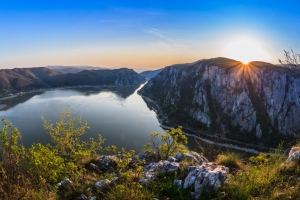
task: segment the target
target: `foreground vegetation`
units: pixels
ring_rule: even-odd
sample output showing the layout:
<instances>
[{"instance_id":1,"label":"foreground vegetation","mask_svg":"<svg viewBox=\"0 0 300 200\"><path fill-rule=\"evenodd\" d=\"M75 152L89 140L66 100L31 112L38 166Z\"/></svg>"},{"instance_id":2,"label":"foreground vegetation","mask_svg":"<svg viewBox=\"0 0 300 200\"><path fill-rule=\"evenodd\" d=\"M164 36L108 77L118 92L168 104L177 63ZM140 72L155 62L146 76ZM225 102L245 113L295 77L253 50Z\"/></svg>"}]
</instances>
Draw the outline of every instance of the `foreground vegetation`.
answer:
<instances>
[{"instance_id":1,"label":"foreground vegetation","mask_svg":"<svg viewBox=\"0 0 300 200\"><path fill-rule=\"evenodd\" d=\"M139 161L135 152L119 149L115 146L103 147L104 139L99 135L98 140L81 141L80 138L88 128L87 122L83 121L79 115L76 121L69 111L61 115L59 123L52 124L43 118L44 127L48 134L52 137L53 145L34 144L28 148L22 145L22 137L19 131L6 121L2 119L4 125L1 132L0 167L0 199L78 199L79 195L92 196L99 199L190 199L191 188L181 189L172 184L175 179L182 179L185 166L193 164L188 160L184 161L178 172L174 174L159 173L157 180L145 185L138 182L144 172L143 161ZM286 158L281 152L270 152L270 155L262 154L251 158L247 161L242 160L240 155L229 152L219 155L215 163L227 166L229 170L228 178L218 191L207 191L200 198L205 199L297 199L300 195L300 163L283 164ZM149 143L145 145L144 151L157 156L162 159L168 158L178 152L186 152L184 145L188 142L180 128L170 130L162 135L160 145L157 141L159 137L157 133L151 133L149 137ZM114 173L104 173L91 167L90 163L95 163L99 156L104 150L120 156L115 159L117 166ZM111 179L116 176L120 177L115 182L97 190L94 185L97 180ZM63 188L56 184L69 178L73 183ZM130 159L136 157L137 162L131 163Z\"/></svg>"}]
</instances>

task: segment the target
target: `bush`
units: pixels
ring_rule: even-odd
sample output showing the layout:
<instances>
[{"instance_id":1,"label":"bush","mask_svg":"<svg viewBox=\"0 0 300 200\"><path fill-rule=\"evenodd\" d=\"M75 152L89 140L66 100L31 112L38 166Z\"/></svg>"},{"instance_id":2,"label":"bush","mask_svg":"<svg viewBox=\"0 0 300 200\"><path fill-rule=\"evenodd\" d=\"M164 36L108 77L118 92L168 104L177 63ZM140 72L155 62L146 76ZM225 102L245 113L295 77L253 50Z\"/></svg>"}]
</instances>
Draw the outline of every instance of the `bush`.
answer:
<instances>
[{"instance_id":1,"label":"bush","mask_svg":"<svg viewBox=\"0 0 300 200\"><path fill-rule=\"evenodd\" d=\"M170 156L175 155L177 152L182 153L187 152L186 148L185 150L185 146L187 143L187 138L182 132L182 127L180 126L176 129L172 128L171 130L166 130L164 134L161 135L161 145L159 145L159 143L156 138L160 135L156 132L154 132L150 133L149 142L144 147L143 151L149 153L156 153L161 157L165 159L169 157Z\"/></svg>"},{"instance_id":2,"label":"bush","mask_svg":"<svg viewBox=\"0 0 300 200\"><path fill-rule=\"evenodd\" d=\"M242 166L242 162L240 154L232 152L226 152L228 153L218 155L216 163L220 165L224 165L228 167L237 168L241 168Z\"/></svg>"}]
</instances>

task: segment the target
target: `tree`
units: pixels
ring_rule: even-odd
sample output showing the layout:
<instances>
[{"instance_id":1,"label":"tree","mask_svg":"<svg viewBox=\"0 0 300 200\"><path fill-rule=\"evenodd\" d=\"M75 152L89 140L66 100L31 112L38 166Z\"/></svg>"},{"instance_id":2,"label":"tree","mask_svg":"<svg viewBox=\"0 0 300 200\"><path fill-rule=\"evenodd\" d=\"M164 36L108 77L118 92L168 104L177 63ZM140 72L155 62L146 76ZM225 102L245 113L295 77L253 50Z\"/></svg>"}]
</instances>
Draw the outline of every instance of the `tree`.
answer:
<instances>
[{"instance_id":1,"label":"tree","mask_svg":"<svg viewBox=\"0 0 300 200\"><path fill-rule=\"evenodd\" d=\"M281 64L286 67L296 69L300 69L300 54L295 53L291 48L291 52L284 50L284 54L285 58L284 60L278 59Z\"/></svg>"},{"instance_id":2,"label":"tree","mask_svg":"<svg viewBox=\"0 0 300 200\"><path fill-rule=\"evenodd\" d=\"M172 128L171 130L166 130L164 134L161 135L161 142L157 142L157 137L160 135L156 132L152 132L150 133L149 142L144 147L143 151L149 153L156 153L161 157L165 159L177 153L182 153L187 152L185 145L188 143L187 138L182 132L182 127L180 126L176 129Z\"/></svg>"},{"instance_id":3,"label":"tree","mask_svg":"<svg viewBox=\"0 0 300 200\"><path fill-rule=\"evenodd\" d=\"M56 125L51 124L51 122L48 122L42 117L44 124L44 129L48 131L48 133L51 137L53 142L55 145L55 150L57 151L58 155L64 158L65 162L72 161L79 162L83 159L90 158L97 155L102 149L102 145L105 139L103 139L101 135L98 135L98 140L94 140L93 138L90 138L90 141L81 141L80 137L87 132L86 131L89 127L86 121L82 121L81 116L82 115L78 115L77 122L72 116L71 112L68 109L67 112L60 115L60 121L55 123Z\"/></svg>"}]
</instances>

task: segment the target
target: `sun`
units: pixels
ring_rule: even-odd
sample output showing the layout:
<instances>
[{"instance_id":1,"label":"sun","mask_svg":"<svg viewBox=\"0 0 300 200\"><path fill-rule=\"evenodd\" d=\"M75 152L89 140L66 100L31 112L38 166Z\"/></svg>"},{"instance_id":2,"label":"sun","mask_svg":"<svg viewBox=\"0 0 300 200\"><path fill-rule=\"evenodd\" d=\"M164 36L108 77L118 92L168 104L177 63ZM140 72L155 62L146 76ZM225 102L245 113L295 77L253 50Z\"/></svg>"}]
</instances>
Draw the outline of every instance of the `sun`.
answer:
<instances>
[{"instance_id":1,"label":"sun","mask_svg":"<svg viewBox=\"0 0 300 200\"><path fill-rule=\"evenodd\" d=\"M228 58L231 58L242 62L247 65L250 61L266 61L268 58L267 54L261 47L258 42L252 39L246 38L239 38L230 43L225 47L223 51L223 55Z\"/></svg>"}]
</instances>

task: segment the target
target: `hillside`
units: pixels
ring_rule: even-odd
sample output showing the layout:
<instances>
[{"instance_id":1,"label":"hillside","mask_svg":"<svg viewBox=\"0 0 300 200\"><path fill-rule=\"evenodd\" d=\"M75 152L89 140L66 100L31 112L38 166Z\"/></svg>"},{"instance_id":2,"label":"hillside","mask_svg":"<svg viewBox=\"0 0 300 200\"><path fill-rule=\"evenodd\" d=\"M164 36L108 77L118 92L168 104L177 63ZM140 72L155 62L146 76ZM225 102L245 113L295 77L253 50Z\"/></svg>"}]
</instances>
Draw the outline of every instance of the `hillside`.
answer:
<instances>
[{"instance_id":1,"label":"hillside","mask_svg":"<svg viewBox=\"0 0 300 200\"><path fill-rule=\"evenodd\" d=\"M59 72L53 71L46 68L40 67L42 68L25 68L5 69L1 69L0 72L0 90L3 91L11 89L17 90L26 89L30 89L43 88L48 87L54 77L58 76L61 74Z\"/></svg>"},{"instance_id":2,"label":"hillside","mask_svg":"<svg viewBox=\"0 0 300 200\"><path fill-rule=\"evenodd\" d=\"M91 70L87 70L74 74L65 74L58 77L56 77L56 81L53 86L67 86L88 85L103 85L124 86L137 85L142 83L145 82L145 78L141 76L138 75L135 71L131 69L121 68L122 69Z\"/></svg>"},{"instance_id":3,"label":"hillside","mask_svg":"<svg viewBox=\"0 0 300 200\"><path fill-rule=\"evenodd\" d=\"M84 66L65 66L59 65L55 65L53 66L46 66L46 68L56 71L57 71L64 74L69 73L73 73L73 74L86 70L93 70L108 69L106 68L100 67Z\"/></svg>"},{"instance_id":4,"label":"hillside","mask_svg":"<svg viewBox=\"0 0 300 200\"><path fill-rule=\"evenodd\" d=\"M162 71L162 69L159 69L155 70L150 70L139 73L139 74L147 79L150 79L154 77L160 72Z\"/></svg>"},{"instance_id":5,"label":"hillside","mask_svg":"<svg viewBox=\"0 0 300 200\"><path fill-rule=\"evenodd\" d=\"M186 126L198 130L204 130L211 134L233 139L240 141L270 146L277 146L281 140L285 140L286 143L294 139L294 129L299 128L300 120L300 103L299 99L300 91L300 77L292 70L267 63L259 62L253 62L248 65L244 65L237 61L224 58L216 58L212 59L202 60L190 64L176 65L166 67L154 78L150 80L140 91L141 94L155 100L165 116L164 121Z\"/></svg>"},{"instance_id":6,"label":"hillside","mask_svg":"<svg viewBox=\"0 0 300 200\"><path fill-rule=\"evenodd\" d=\"M25 91L35 89L54 87L74 86L85 85L102 85L123 86L139 85L147 80L131 69L127 69L123 68L122 69L104 70L87 70L74 74L69 73L65 74L43 67L38 68L27 68L5 69L0 70L0 90L2 95L8 92Z\"/></svg>"}]
</instances>

